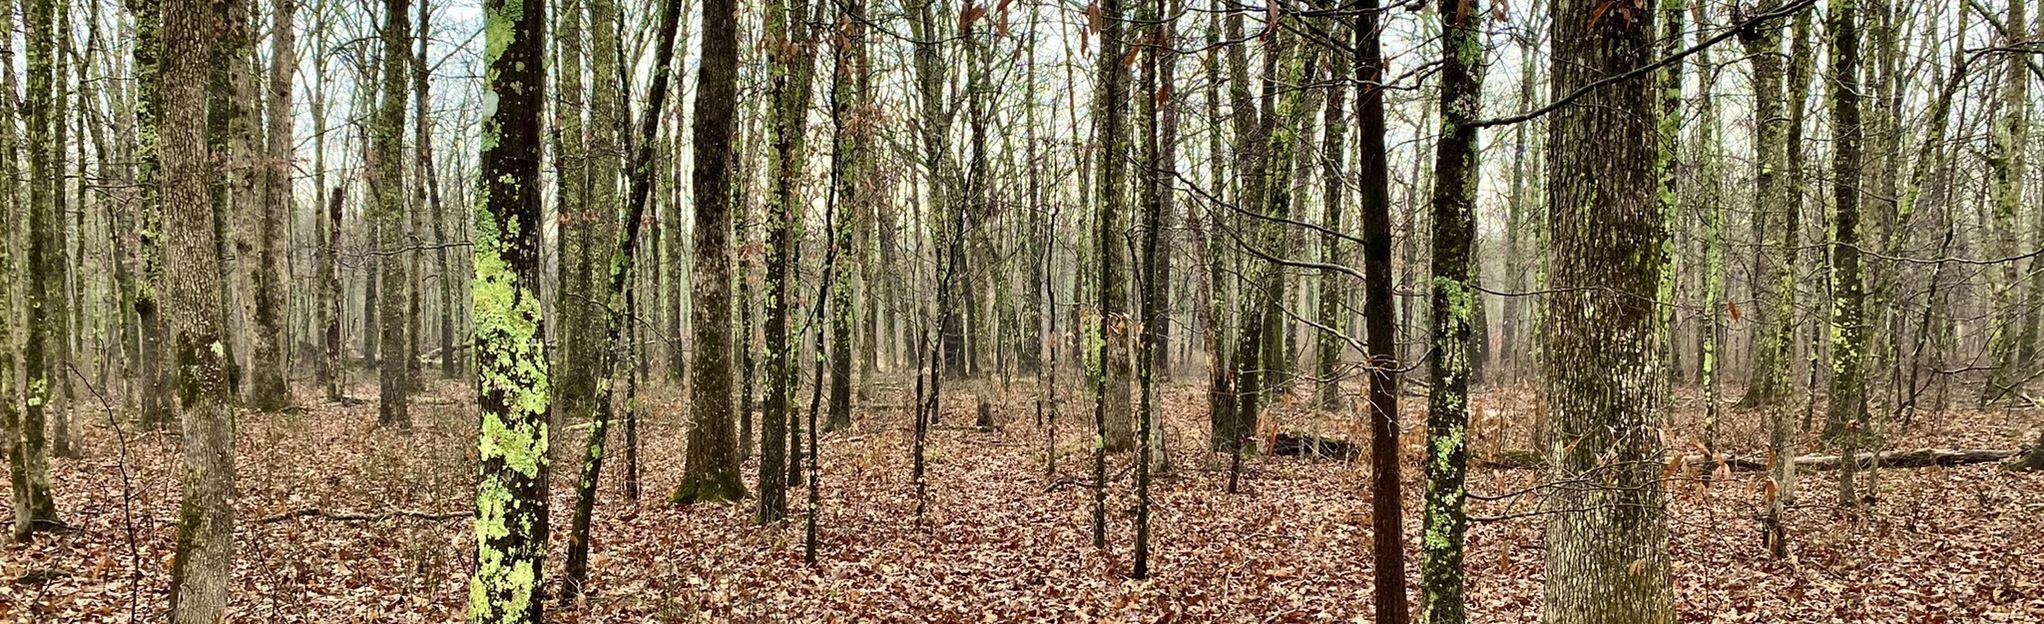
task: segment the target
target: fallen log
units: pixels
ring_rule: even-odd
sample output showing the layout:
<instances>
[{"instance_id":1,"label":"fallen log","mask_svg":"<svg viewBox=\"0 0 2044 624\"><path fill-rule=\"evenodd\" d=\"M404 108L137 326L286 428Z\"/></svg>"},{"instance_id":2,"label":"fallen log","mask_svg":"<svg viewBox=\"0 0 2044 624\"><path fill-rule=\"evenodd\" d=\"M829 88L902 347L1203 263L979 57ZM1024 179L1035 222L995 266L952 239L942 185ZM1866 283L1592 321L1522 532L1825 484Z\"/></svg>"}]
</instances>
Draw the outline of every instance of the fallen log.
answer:
<instances>
[{"instance_id":1,"label":"fallen log","mask_svg":"<svg viewBox=\"0 0 2044 624\"><path fill-rule=\"evenodd\" d=\"M1975 449L1918 449L1914 450L1878 453L1878 466L1885 468L1924 468L1933 466L1950 467L1962 465L1997 462L2019 455L2021 450ZM1842 462L1839 455L1806 455L1795 458L1794 463L1798 470L1838 470ZM1720 457L1726 466L1735 471L1762 471L1768 468L1765 457ZM1713 470L1718 462L1705 455L1692 455L1683 457L1684 464ZM1863 453L1855 456L1857 468L1866 469L1876 465L1876 453Z\"/></svg>"},{"instance_id":2,"label":"fallen log","mask_svg":"<svg viewBox=\"0 0 2044 624\"><path fill-rule=\"evenodd\" d=\"M256 524L270 524L300 518L321 518L333 521L348 522L373 522L396 518L408 518L427 521L448 521L473 517L474 510L465 510L449 512L437 512L403 509L371 513L366 513L343 511L330 511L314 507L307 507L263 517Z\"/></svg>"},{"instance_id":3,"label":"fallen log","mask_svg":"<svg viewBox=\"0 0 2044 624\"><path fill-rule=\"evenodd\" d=\"M1306 458L1322 458L1352 461L1358 457L1360 452L1356 444L1343 438L1288 432L1278 432L1273 436L1271 444L1271 454L1275 456L1292 456Z\"/></svg>"},{"instance_id":4,"label":"fallen log","mask_svg":"<svg viewBox=\"0 0 2044 624\"><path fill-rule=\"evenodd\" d=\"M1978 449L1915 449L1917 450L1880 452L1878 466L1885 468L1924 468L1934 466L1946 467L2003 461L2021 454L2022 450ZM1698 454L1683 456L1679 465L1706 471L1715 470L1720 462L1731 471L1763 471L1768 469L1766 458L1762 456L1712 456ZM1537 456L1527 451L1504 451L1490 458L1478 460L1481 467L1496 469L1523 469L1544 467L1545 461L1533 461ZM1837 470L1842 460L1839 455L1805 455L1793 459L1798 470ZM1874 452L1855 455L1857 468L1866 469L1876 465Z\"/></svg>"}]
</instances>

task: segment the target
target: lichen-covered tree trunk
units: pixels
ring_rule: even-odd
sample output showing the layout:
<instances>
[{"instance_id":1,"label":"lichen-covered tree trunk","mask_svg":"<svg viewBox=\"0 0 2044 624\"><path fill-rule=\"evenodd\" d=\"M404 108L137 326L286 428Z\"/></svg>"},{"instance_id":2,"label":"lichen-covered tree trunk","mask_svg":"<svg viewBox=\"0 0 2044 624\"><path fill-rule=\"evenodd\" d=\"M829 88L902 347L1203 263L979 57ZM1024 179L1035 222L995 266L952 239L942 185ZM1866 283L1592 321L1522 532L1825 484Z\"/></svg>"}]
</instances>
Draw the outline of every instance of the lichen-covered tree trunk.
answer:
<instances>
[{"instance_id":1,"label":"lichen-covered tree trunk","mask_svg":"<svg viewBox=\"0 0 2044 624\"><path fill-rule=\"evenodd\" d=\"M595 243L592 222L605 207L592 205L594 151L589 143L600 130L601 120L585 122L590 91L584 70L586 32L583 23L589 0L564 0L559 2L549 39L554 48L551 138L555 149L550 157L556 171L555 210L559 224L554 241L554 287L552 339L554 344L553 425L563 426L568 416L586 414L594 376L587 362L595 345L587 319L594 310L590 300L593 280L588 265L591 261L587 251Z\"/></svg>"},{"instance_id":2,"label":"lichen-covered tree trunk","mask_svg":"<svg viewBox=\"0 0 2044 624\"><path fill-rule=\"evenodd\" d=\"M50 297L62 297L62 283L52 292L48 271L59 253L52 245L59 245L50 194L56 185L51 151L49 107L53 82L51 58L52 0L34 0L26 5L28 59L27 82L29 96L21 100L26 126L29 202L25 209L17 207L22 195L10 180L4 205L10 216L6 246L26 245L26 263L17 268L12 262L0 269L22 277L24 315L10 315L2 322L11 325L18 319L26 322L21 375L17 378L9 366L9 381L25 383L18 394L6 394L10 412L20 404L19 416L10 418L8 451L15 503L14 537L21 541L37 530L53 528L57 518L48 475L47 416L49 412L52 324ZM14 93L11 53L6 60L8 94ZM8 166L16 164L10 116ZM12 289L0 292L11 304L15 301ZM25 212L27 228L19 221ZM14 344L3 347L11 352ZM25 234L26 240L13 238Z\"/></svg>"},{"instance_id":3,"label":"lichen-covered tree trunk","mask_svg":"<svg viewBox=\"0 0 2044 624\"><path fill-rule=\"evenodd\" d=\"M2022 242L2018 220L2024 194L2029 130L2030 87L2029 56L2012 53L2006 57L2001 93L2000 116L1993 121L1986 158L1990 200L1990 226L1984 235L1986 258L2006 258L2019 254L2017 248ZM1980 398L1985 403L2010 395L2011 387L2027 374L2019 365L2020 324L2024 315L2019 301L2023 287L2019 260L1999 262L1989 283L1990 300L1986 318L1988 325L1988 366L1993 367ZM2010 0L2004 33L2019 34L2027 22L2025 0Z\"/></svg>"},{"instance_id":4,"label":"lichen-covered tree trunk","mask_svg":"<svg viewBox=\"0 0 2044 624\"><path fill-rule=\"evenodd\" d=\"M1660 89L1653 79L1639 77L1589 91L1549 115L1549 216L1554 266L1546 327L1551 483L1561 484L1547 494L1547 564L1543 620L1551 624L1664 624L1673 621L1665 500L1660 481L1663 452L1657 434L1668 407L1666 318L1654 302L1667 267L1661 248L1669 232L1657 197L1656 161ZM1550 68L1554 94L1569 94L1594 81L1640 69L1652 61L1656 11L1607 14L1595 0L1561 0L1552 5L1553 55Z\"/></svg>"},{"instance_id":5,"label":"lichen-covered tree trunk","mask_svg":"<svg viewBox=\"0 0 2044 624\"><path fill-rule=\"evenodd\" d=\"M129 0L126 5L133 20L134 37L132 73L136 82L134 164L137 201L134 234L137 269L131 296L138 336L136 371L139 418L148 427L164 427L172 421L170 414L171 389L163 368L162 342L164 330L157 289L162 273L161 229L162 209L158 178L160 171L159 141L160 117L160 38L161 0ZM11 53L4 82L9 93L14 93Z\"/></svg>"},{"instance_id":6,"label":"lichen-covered tree trunk","mask_svg":"<svg viewBox=\"0 0 2044 624\"><path fill-rule=\"evenodd\" d=\"M1128 64L1124 58L1125 9L1121 0L1105 0L1100 3L1099 55L1095 60L1098 89L1094 123L1099 155L1096 199L1099 203L1094 239L1098 283L1095 322L1097 339L1101 340L1099 362L1104 380L1097 400L1104 417L1104 429L1099 432L1107 452L1130 450L1135 442L1131 410L1130 334L1135 320L1129 315L1125 192L1128 186L1126 111L1128 106Z\"/></svg>"},{"instance_id":7,"label":"lichen-covered tree trunk","mask_svg":"<svg viewBox=\"0 0 2044 624\"><path fill-rule=\"evenodd\" d=\"M1715 454L1722 409L1719 392L1720 356L1725 334L1722 308L1726 307L1723 230L1727 212L1723 189L1723 147L1715 94L1715 81L1707 78L1717 69L1710 49L1699 52L1695 63L1697 74L1705 78L1699 80L1697 142L1697 177L1700 185L1696 210L1703 230L1700 234L1703 259L1702 302L1701 307L1702 325L1699 330L1698 363L1704 403L1704 424L1703 443L1707 453ZM1698 40L1705 39L1710 24L1706 7L1700 4L1695 6Z\"/></svg>"},{"instance_id":8,"label":"lichen-covered tree trunk","mask_svg":"<svg viewBox=\"0 0 2044 624\"><path fill-rule=\"evenodd\" d=\"M0 406L0 434L5 434L13 509L12 535L23 540L47 521L57 520L48 477L48 451L44 441L44 425L38 412L25 413L19 400L27 391L17 386L23 376L18 376L13 337L20 315L16 297L17 276L28 276L21 258L12 251L24 242L17 238L30 231L24 224L17 176L0 176L0 227L6 238L0 242L0 346L0 392L5 404ZM0 98L0 119L11 120L0 125L0 156L13 168L19 161L14 108L15 97ZM9 94L16 92L12 37L0 41L0 82ZM0 11L0 31L13 32L13 11Z\"/></svg>"},{"instance_id":9,"label":"lichen-covered tree trunk","mask_svg":"<svg viewBox=\"0 0 2044 624\"><path fill-rule=\"evenodd\" d=\"M789 470L793 390L799 373L794 352L798 345L791 324L800 307L795 284L803 215L799 190L806 156L805 137L811 58L808 50L813 44L806 21L808 0L776 0L767 4L764 40L768 54L769 153L767 175L773 186L767 195L765 227L766 245L766 294L764 325L766 360L766 386L762 412L758 521L765 525L786 516L786 490Z\"/></svg>"},{"instance_id":10,"label":"lichen-covered tree trunk","mask_svg":"<svg viewBox=\"0 0 2044 624\"><path fill-rule=\"evenodd\" d=\"M732 227L732 138L736 124L738 49L736 0L704 0L699 81L693 118L694 160L694 262L691 326L693 348L689 402L691 421L683 481L673 498L678 502L716 502L742 498L746 493L740 477L734 430L732 339L732 250L729 244Z\"/></svg>"},{"instance_id":11,"label":"lichen-covered tree trunk","mask_svg":"<svg viewBox=\"0 0 2044 624\"><path fill-rule=\"evenodd\" d=\"M833 255L838 263L852 262L857 246L856 226L872 191L867 186L865 157L871 124L866 117L871 114L866 98L871 82L868 60L863 0L851 0L837 16L831 111L834 124L832 158L836 222L827 225L835 230ZM853 299L856 282L842 273L831 285L829 309L831 314L829 367L830 379L827 428L834 431L851 427L853 338L856 310ZM866 280L868 298L873 298L872 280ZM870 365L864 372L871 376Z\"/></svg>"},{"instance_id":12,"label":"lichen-covered tree trunk","mask_svg":"<svg viewBox=\"0 0 2044 624\"><path fill-rule=\"evenodd\" d=\"M224 314L213 214L218 210L210 196L208 180L218 176L208 146L208 72L214 56L209 48L219 35L221 14L246 16L245 12L217 11L214 3L191 0L165 0L162 15L163 64L161 70L161 196L165 210L163 222L167 267L165 317L175 323L175 356L182 421L183 492L172 564L170 601L173 621L179 624L213 624L222 618L229 592L228 574L233 547L234 447Z\"/></svg>"},{"instance_id":13,"label":"lichen-covered tree trunk","mask_svg":"<svg viewBox=\"0 0 2044 624\"><path fill-rule=\"evenodd\" d=\"M1860 105L1860 44L1858 30L1858 0L1831 0L1827 14L1831 71L1828 84L1833 132L1832 156L1834 219L1830 253L1833 300L1830 313L1831 361L1832 372L1825 430L1840 446L1843 457L1855 456L1862 441L1870 436L1872 423L1866 421L1865 329L1863 319L1864 291L1860 244L1861 143L1863 139ZM1839 505L1851 510L1857 506L1856 462L1840 462Z\"/></svg>"},{"instance_id":14,"label":"lichen-covered tree trunk","mask_svg":"<svg viewBox=\"0 0 2044 624\"><path fill-rule=\"evenodd\" d=\"M1351 263L1347 244L1334 233L1347 231L1346 217L1343 211L1343 191L1348 182L1344 177L1348 99L1345 95L1346 83L1338 78L1349 75L1349 55L1335 54L1329 58L1330 77L1335 77L1326 95L1321 152L1318 157L1322 170L1322 227L1331 231L1320 234L1321 263L1346 267ZM1339 410L1342 406L1340 365L1346 346L1340 336L1328 330L1345 328L1350 304L1347 283L1350 277L1338 271L1323 268L1319 274L1317 322L1323 327L1317 334L1317 405L1323 410ZM1346 38L1346 31L1337 23L1332 34L1336 41Z\"/></svg>"},{"instance_id":15,"label":"lichen-covered tree trunk","mask_svg":"<svg viewBox=\"0 0 2044 624\"><path fill-rule=\"evenodd\" d=\"M250 402L255 409L275 411L290 405L292 400L287 374L286 290L285 257L288 253L285 226L292 213L292 168L294 144L292 109L293 74L296 70L293 18L297 0L274 0L272 9L271 50L266 136L268 156L264 163L264 196L262 204L262 237L256 288L254 356Z\"/></svg>"},{"instance_id":16,"label":"lichen-covered tree trunk","mask_svg":"<svg viewBox=\"0 0 2044 624\"><path fill-rule=\"evenodd\" d=\"M1794 432L1784 395L1789 383L1787 361L1792 351L1793 294L1792 249L1784 259L1775 250L1795 210L1791 188L1783 170L1787 166L1788 146L1783 126L1783 75L1780 20L1768 20L1741 30L1739 38L1752 63L1755 127L1755 202L1763 211L1756 214L1756 232L1762 235L1759 245L1764 273L1754 276L1759 293L1754 312L1753 364L1743 404L1765 406L1770 458L1791 458ZM1794 462L1772 461L1770 483L1764 494L1764 538L1771 552L1778 556L1784 553L1786 529L1782 519L1793 496ZM1772 13L1782 7L1780 0L1767 0L1757 9Z\"/></svg>"},{"instance_id":17,"label":"lichen-covered tree trunk","mask_svg":"<svg viewBox=\"0 0 2044 624\"><path fill-rule=\"evenodd\" d=\"M1359 211L1364 241L1365 298L1363 310L1369 355L1369 419L1371 430L1371 496L1373 567L1373 603L1376 622L1408 622L1405 570L1398 399L1399 369L1391 272L1392 238L1383 79L1385 70L1381 41L1382 5L1380 0L1362 0L1355 30L1356 109L1359 128Z\"/></svg>"},{"instance_id":18,"label":"lichen-covered tree trunk","mask_svg":"<svg viewBox=\"0 0 2044 624\"><path fill-rule=\"evenodd\" d=\"M1739 37L1753 65L1751 72L1754 92L1756 213L1754 225L1756 249L1756 302L1751 342L1749 376L1741 406L1783 410L1790 384L1789 361L1794 351L1794 282L1793 267L1796 250L1783 239L1793 235L1789 224L1794 223L1798 193L1787 173L1789 153L1785 112L1784 72L1779 21L1770 20L1740 31ZM1767 12L1781 8L1783 0L1762 0L1756 10Z\"/></svg>"},{"instance_id":19,"label":"lichen-covered tree trunk","mask_svg":"<svg viewBox=\"0 0 2044 624\"><path fill-rule=\"evenodd\" d=\"M318 260L320 300L320 320L324 357L321 365L326 397L330 402L339 402L345 397L346 373L342 363L344 347L343 342L342 321L345 304L341 271L340 250L345 202L345 185L335 185L323 209L324 234Z\"/></svg>"},{"instance_id":20,"label":"lichen-covered tree trunk","mask_svg":"<svg viewBox=\"0 0 2044 624\"><path fill-rule=\"evenodd\" d=\"M409 427L408 396L411 389L411 364L408 321L410 296L406 228L405 175L401 154L408 84L410 26L409 0L385 0L385 17L382 29L381 99L372 144L375 157L371 184L376 196L375 236L377 242L380 289L377 304L380 360L378 423L385 426Z\"/></svg>"},{"instance_id":21,"label":"lichen-covered tree trunk","mask_svg":"<svg viewBox=\"0 0 2044 624\"><path fill-rule=\"evenodd\" d=\"M484 0L485 40L482 62L494 109L482 120L481 195L475 214L474 274L471 289L480 428L475 519L476 569L469 583L468 620L475 624L538 624L542 621L548 514L550 376L539 287L542 280L541 114L545 106L545 0Z\"/></svg>"},{"instance_id":22,"label":"lichen-covered tree trunk","mask_svg":"<svg viewBox=\"0 0 2044 624\"><path fill-rule=\"evenodd\" d=\"M1433 225L1431 266L1432 334L1436 350L1429 359L1429 406L1426 424L1426 478L1421 572L1422 622L1458 624L1465 621L1463 551L1467 523L1465 479L1468 455L1469 388L1473 353L1482 343L1472 343L1475 307L1482 305L1473 281L1475 259L1475 213L1480 171L1477 121L1485 68L1481 5L1472 0L1457 10L1442 10L1441 133L1436 152L1435 179L1431 207Z\"/></svg>"}]
</instances>

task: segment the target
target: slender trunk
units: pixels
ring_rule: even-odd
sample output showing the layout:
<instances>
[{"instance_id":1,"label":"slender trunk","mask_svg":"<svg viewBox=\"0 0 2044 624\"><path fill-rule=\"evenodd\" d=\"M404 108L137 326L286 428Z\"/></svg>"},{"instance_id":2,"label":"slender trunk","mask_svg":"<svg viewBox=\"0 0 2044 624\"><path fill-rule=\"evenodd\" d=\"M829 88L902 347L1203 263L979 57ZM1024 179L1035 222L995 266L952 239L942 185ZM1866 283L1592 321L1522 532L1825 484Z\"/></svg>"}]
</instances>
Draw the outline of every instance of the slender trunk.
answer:
<instances>
[{"instance_id":1,"label":"slender trunk","mask_svg":"<svg viewBox=\"0 0 2044 624\"><path fill-rule=\"evenodd\" d=\"M411 389L408 327L410 279L406 258L410 244L405 234L405 177L401 159L408 69L410 30L409 0L385 0L385 16L382 32L383 57L380 108L371 146L375 157L372 184L377 202L375 224L380 287L377 309L380 349L378 423L385 426L410 427L407 397Z\"/></svg>"},{"instance_id":2,"label":"slender trunk","mask_svg":"<svg viewBox=\"0 0 2044 624\"><path fill-rule=\"evenodd\" d=\"M1359 203L1364 240L1365 292L1364 312L1369 352L1369 420L1371 428L1371 494L1375 621L1391 623L1408 621L1405 574L1398 397L1399 368L1391 274L1392 231L1390 217L1389 179L1383 83L1386 63L1381 49L1382 7L1380 0L1363 0L1355 31L1356 51L1357 116L1360 124Z\"/></svg>"},{"instance_id":3,"label":"slender trunk","mask_svg":"<svg viewBox=\"0 0 2044 624\"><path fill-rule=\"evenodd\" d=\"M269 411L279 410L291 404L292 399L287 377L286 289L284 259L288 247L284 226L292 214L292 165L294 148L292 110L293 74L295 70L294 17L297 0L274 0L272 14L271 68L269 77L266 176L262 223L263 232L256 292L255 320L256 324L253 383L250 394L252 407Z\"/></svg>"}]
</instances>

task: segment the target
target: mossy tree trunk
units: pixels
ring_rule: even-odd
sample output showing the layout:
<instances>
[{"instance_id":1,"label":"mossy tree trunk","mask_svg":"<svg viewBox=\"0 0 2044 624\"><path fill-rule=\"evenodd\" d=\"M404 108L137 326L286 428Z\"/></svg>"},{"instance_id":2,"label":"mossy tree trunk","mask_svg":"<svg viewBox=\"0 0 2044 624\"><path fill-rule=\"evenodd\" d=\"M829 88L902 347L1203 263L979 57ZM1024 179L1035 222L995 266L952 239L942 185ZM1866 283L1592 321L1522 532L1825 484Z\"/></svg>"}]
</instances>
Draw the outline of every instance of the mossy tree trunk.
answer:
<instances>
[{"instance_id":1,"label":"mossy tree trunk","mask_svg":"<svg viewBox=\"0 0 2044 624\"><path fill-rule=\"evenodd\" d=\"M1547 323L1548 418L1553 429L1548 453L1552 483L1569 484L1548 492L1547 563L1543 620L1557 624L1606 623L1664 624L1673 621L1665 500L1660 481L1663 451L1656 434L1664 419L1668 400L1666 318L1654 302L1668 265L1662 249L1669 230L1656 194L1657 125L1662 106L1658 82L1647 75L1588 91L1549 115L1549 222L1554 265ZM1652 61L1657 10L1610 14L1594 0L1564 0L1553 4L1553 93L1568 94L1605 77L1640 70Z\"/></svg>"},{"instance_id":2,"label":"mossy tree trunk","mask_svg":"<svg viewBox=\"0 0 2044 624\"><path fill-rule=\"evenodd\" d=\"M1842 456L1851 457L1872 434L1872 423L1866 420L1865 324L1863 317L1865 272L1861 264L1861 231L1860 194L1863 129L1861 117L1860 46L1858 27L1858 0L1831 0L1828 11L1828 52L1831 68L1828 84L1833 134L1832 160L1833 228L1830 250L1833 299L1830 314L1831 363L1832 372L1825 430L1841 447ZM1839 499L1841 506L1851 510L1859 504L1856 492L1856 462L1840 462Z\"/></svg>"},{"instance_id":3,"label":"mossy tree trunk","mask_svg":"<svg viewBox=\"0 0 2044 624\"><path fill-rule=\"evenodd\" d=\"M412 388L408 316L411 292L407 258L410 244L406 232L405 176L402 155L408 85L410 25L409 0L385 0L385 15L382 29L381 100L372 140L372 187L376 196L375 237L377 241L380 290L377 302L379 341L379 394L378 423L385 426L409 428L408 395Z\"/></svg>"},{"instance_id":4,"label":"mossy tree trunk","mask_svg":"<svg viewBox=\"0 0 2044 624\"><path fill-rule=\"evenodd\" d=\"M1793 278L1791 249L1786 259L1772 254L1794 213L1792 194L1785 174L1788 146L1783 126L1783 59L1781 55L1781 26L1778 20L1768 20L1742 30L1738 36L1753 65L1754 117L1758 120L1754 142L1756 152L1755 203L1765 211L1756 213L1756 232L1761 234L1759 258L1766 270L1754 277L1759 294L1754 316L1753 366L1742 405L1766 407L1769 457L1791 458L1795 431L1783 395L1789 383L1787 361L1792 351ZM1786 552L1784 514L1793 498L1794 462L1773 460L1769 484L1764 495L1763 529L1769 550L1778 557ZM1759 11L1772 12L1782 9L1781 0L1768 0L1757 7Z\"/></svg>"},{"instance_id":5,"label":"mossy tree trunk","mask_svg":"<svg viewBox=\"0 0 2044 624\"><path fill-rule=\"evenodd\" d=\"M1999 115L1992 123L1986 160L1990 199L1990 222L1985 244L1985 257L2004 258L2016 255L2022 242L2018 220L2024 194L2029 130L2030 87L2029 56L2016 54L2006 56ZM1999 262L1987 290L1991 293L1988 314L1990 376L1981 396L1981 402L1993 401L2009 395L2013 385L2025 376L2019 361L2020 324L2024 315L2019 300L2023 286L2019 261ZM2013 40L2027 22L2025 0L2010 0L2003 32Z\"/></svg>"},{"instance_id":6,"label":"mossy tree trunk","mask_svg":"<svg viewBox=\"0 0 2044 624\"><path fill-rule=\"evenodd\" d=\"M837 16L831 110L833 122L832 177L834 181L835 222L827 225L836 231L833 252L838 263L851 262L857 249L856 225L872 192L868 187L866 155L874 122L867 97L871 84L864 18L864 0L852 0ZM851 427L853 335L857 309L853 300L856 282L843 273L831 284L830 299L829 395L827 428L839 431ZM875 296L870 279L866 284L868 298Z\"/></svg>"}]
</instances>

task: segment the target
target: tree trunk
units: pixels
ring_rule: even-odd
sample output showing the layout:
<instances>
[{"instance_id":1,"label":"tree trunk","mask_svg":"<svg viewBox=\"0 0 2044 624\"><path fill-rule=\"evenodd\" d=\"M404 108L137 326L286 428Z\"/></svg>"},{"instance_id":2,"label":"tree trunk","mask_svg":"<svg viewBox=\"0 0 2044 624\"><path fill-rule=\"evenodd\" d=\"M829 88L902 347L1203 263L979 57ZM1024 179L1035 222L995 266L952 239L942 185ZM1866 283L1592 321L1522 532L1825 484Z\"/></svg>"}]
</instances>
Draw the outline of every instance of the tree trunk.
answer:
<instances>
[{"instance_id":1,"label":"tree trunk","mask_svg":"<svg viewBox=\"0 0 2044 624\"><path fill-rule=\"evenodd\" d=\"M383 51L381 100L372 148L375 158L371 183L377 199L375 225L380 272L377 315L380 341L378 424L409 429L410 422L406 399L412 388L410 377L411 359L408 331L410 280L406 259L410 244L406 236L405 174L401 158L408 68L410 30L409 0L386 0L382 39Z\"/></svg>"},{"instance_id":2,"label":"tree trunk","mask_svg":"<svg viewBox=\"0 0 2044 624\"><path fill-rule=\"evenodd\" d=\"M1422 620L1429 623L1458 624L1465 621L1463 551L1467 524L1465 478L1467 463L1468 392L1474 355L1483 343L1472 341L1475 309L1483 304L1474 284L1476 200L1480 173L1478 128L1471 124L1478 118L1484 73L1482 21L1484 12L1475 0L1455 11L1442 10L1442 134L1438 143L1432 204L1432 337L1437 351L1430 357L1424 525L1421 568Z\"/></svg>"},{"instance_id":3,"label":"tree trunk","mask_svg":"<svg viewBox=\"0 0 2044 624\"><path fill-rule=\"evenodd\" d=\"M1663 255L1639 251L1660 249L1669 233L1657 199L1655 172L1659 103L1656 81L1642 78L1622 81L1587 92L1550 114L1549 220L1554 256L1552 314L1547 321L1551 481L1593 485L1557 488L1548 493L1547 564L1543 618L1552 624L1673 622L1667 523L1660 480L1662 450L1655 434L1667 411L1666 320L1653 302L1667 267ZM1655 11L1610 16L1596 2L1568 0L1553 5L1553 94L1569 94L1596 80L1641 69L1651 61Z\"/></svg>"},{"instance_id":4,"label":"tree trunk","mask_svg":"<svg viewBox=\"0 0 2044 624\"><path fill-rule=\"evenodd\" d=\"M733 437L732 304L731 236L732 145L737 99L737 8L735 0L703 0L703 40L693 126L695 212L692 335L693 347L689 403L692 415L683 481L673 498L678 502L720 502L745 497Z\"/></svg>"},{"instance_id":5,"label":"tree trunk","mask_svg":"<svg viewBox=\"0 0 2044 624\"><path fill-rule=\"evenodd\" d=\"M174 268L167 277L166 318L175 322L175 349L183 427L183 488L172 567L171 600L172 621L181 624L213 624L221 619L228 599L230 558L233 550L234 449L221 274L215 270L219 250L212 215L219 210L209 198L208 180L216 176L208 146L208 69L215 59L209 47L226 27L218 18L246 12L218 11L214 4L192 0L166 0L162 13L162 187L167 265Z\"/></svg>"},{"instance_id":6,"label":"tree trunk","mask_svg":"<svg viewBox=\"0 0 2044 624\"><path fill-rule=\"evenodd\" d=\"M1830 257L1833 304L1831 308L1832 368L1826 430L1839 444L1842 455L1853 456L1864 441L1872 438L1871 424L1866 418L1865 326L1863 321L1864 291L1860 247L1861 214L1859 210L1861 171L1860 48L1857 20L1858 0L1832 0L1827 11L1831 73L1828 80L1833 136L1832 159L1834 217ZM1858 504L1855 482L1856 462L1843 462L1839 479L1840 506L1853 510Z\"/></svg>"},{"instance_id":7,"label":"tree trunk","mask_svg":"<svg viewBox=\"0 0 2044 624\"><path fill-rule=\"evenodd\" d=\"M1376 622L1408 622L1405 574L1398 398L1399 368L1391 274L1392 238L1383 79L1386 65L1381 46L1382 1L1363 0L1355 29L1357 117L1360 125L1359 202L1366 279L1364 309L1369 355L1369 420L1371 428L1371 495L1374 603Z\"/></svg>"},{"instance_id":8,"label":"tree trunk","mask_svg":"<svg viewBox=\"0 0 2044 624\"><path fill-rule=\"evenodd\" d=\"M294 144L292 111L293 75L295 71L294 16L297 0L274 0L272 14L272 40L266 133L268 154L264 164L265 177L262 224L263 232L256 289L254 366L252 372L251 406L266 411L280 410L292 403L286 365L287 339L285 254L289 252L284 228L292 213L292 168Z\"/></svg>"},{"instance_id":9,"label":"tree trunk","mask_svg":"<svg viewBox=\"0 0 2044 624\"><path fill-rule=\"evenodd\" d=\"M528 3L488 0L483 3L486 39L482 61L495 107L483 121L480 181L484 185L476 215L472 317L481 421L476 513L476 569L470 582L469 621L538 624L543 620L543 577L547 552L549 448L549 371L539 287L542 280L541 115L545 105L544 0Z\"/></svg>"}]
</instances>

